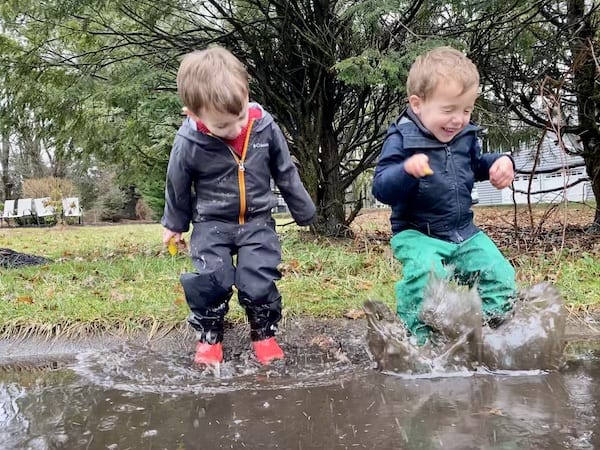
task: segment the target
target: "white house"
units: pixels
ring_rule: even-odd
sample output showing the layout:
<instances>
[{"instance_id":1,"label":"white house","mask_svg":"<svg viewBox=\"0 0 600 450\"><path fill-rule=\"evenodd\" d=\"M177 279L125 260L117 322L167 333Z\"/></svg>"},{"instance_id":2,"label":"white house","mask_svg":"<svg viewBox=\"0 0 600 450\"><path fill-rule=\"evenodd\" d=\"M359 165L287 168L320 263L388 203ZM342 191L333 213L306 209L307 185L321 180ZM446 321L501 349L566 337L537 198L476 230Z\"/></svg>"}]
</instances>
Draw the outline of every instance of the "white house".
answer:
<instances>
[{"instance_id":1,"label":"white house","mask_svg":"<svg viewBox=\"0 0 600 450\"><path fill-rule=\"evenodd\" d=\"M580 202L594 199L592 189L582 157L566 154L557 144L555 135L549 134L542 143L539 160L536 165L534 175L526 172L532 172L537 147L535 143L529 147L520 149L512 154L517 170L513 184L514 192L514 201L519 204L528 202L527 192L530 192L530 203L554 203L564 201L565 193L567 200ZM513 191L510 187L499 191L491 185L488 181L475 183L480 204L490 205L497 204L513 204ZM566 148L574 148L577 144L574 139L570 139L567 135L564 139Z\"/></svg>"}]
</instances>

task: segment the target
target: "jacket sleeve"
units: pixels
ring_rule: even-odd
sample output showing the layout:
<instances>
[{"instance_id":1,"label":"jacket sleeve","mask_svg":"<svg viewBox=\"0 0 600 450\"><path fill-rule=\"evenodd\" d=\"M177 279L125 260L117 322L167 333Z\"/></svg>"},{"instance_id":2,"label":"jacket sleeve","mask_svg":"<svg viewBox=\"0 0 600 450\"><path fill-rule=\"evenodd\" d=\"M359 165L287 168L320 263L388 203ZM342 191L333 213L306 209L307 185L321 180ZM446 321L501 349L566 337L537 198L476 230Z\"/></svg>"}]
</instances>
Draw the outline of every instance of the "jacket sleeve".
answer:
<instances>
[{"instance_id":1,"label":"jacket sleeve","mask_svg":"<svg viewBox=\"0 0 600 450\"><path fill-rule=\"evenodd\" d=\"M298 225L303 226L308 225L314 221L316 208L310 196L302 183L297 169L292 160L287 143L280 129L277 124L273 123L273 145L270 146L270 171L275 183L282 195L289 209L292 216Z\"/></svg>"},{"instance_id":2,"label":"jacket sleeve","mask_svg":"<svg viewBox=\"0 0 600 450\"><path fill-rule=\"evenodd\" d=\"M404 167L404 162L410 155L404 150L402 136L398 133L388 133L383 145L382 151L374 173L372 192L376 199L385 204L392 205L404 202L404 199L411 194L418 185L418 180L407 173Z\"/></svg>"},{"instance_id":3,"label":"jacket sleeve","mask_svg":"<svg viewBox=\"0 0 600 450\"><path fill-rule=\"evenodd\" d=\"M497 160L501 157L509 157L513 165L513 169L515 170L515 164L513 158L509 154L501 153L482 153L482 150L479 138L475 138L473 142L471 150L472 160L472 166L475 181L482 181L489 180L489 172L491 167L494 163Z\"/></svg>"},{"instance_id":4,"label":"jacket sleeve","mask_svg":"<svg viewBox=\"0 0 600 450\"><path fill-rule=\"evenodd\" d=\"M189 169L185 163L186 155L186 144L182 138L176 137L170 156L167 171L165 194L165 206L161 224L168 229L177 232L188 232L192 216L192 187L193 177Z\"/></svg>"}]
</instances>

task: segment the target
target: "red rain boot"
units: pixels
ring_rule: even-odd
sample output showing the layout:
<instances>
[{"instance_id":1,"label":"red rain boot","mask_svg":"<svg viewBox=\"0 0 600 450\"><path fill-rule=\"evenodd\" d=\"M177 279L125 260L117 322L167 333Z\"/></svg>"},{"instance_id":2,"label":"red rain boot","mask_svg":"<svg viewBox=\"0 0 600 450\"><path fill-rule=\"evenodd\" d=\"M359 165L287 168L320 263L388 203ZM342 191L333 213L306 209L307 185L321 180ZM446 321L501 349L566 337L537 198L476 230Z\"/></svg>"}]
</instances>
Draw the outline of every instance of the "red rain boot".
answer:
<instances>
[{"instance_id":1,"label":"red rain boot","mask_svg":"<svg viewBox=\"0 0 600 450\"><path fill-rule=\"evenodd\" d=\"M252 344L256 357L259 362L264 365L269 364L272 360L277 359L284 359L284 353L277 343L274 337L265 339L257 341L253 341Z\"/></svg>"},{"instance_id":2,"label":"red rain boot","mask_svg":"<svg viewBox=\"0 0 600 450\"><path fill-rule=\"evenodd\" d=\"M196 351L194 360L194 364L215 365L223 361L223 354L222 345L220 342L215 344L210 344L203 342L198 342L196 347Z\"/></svg>"}]
</instances>

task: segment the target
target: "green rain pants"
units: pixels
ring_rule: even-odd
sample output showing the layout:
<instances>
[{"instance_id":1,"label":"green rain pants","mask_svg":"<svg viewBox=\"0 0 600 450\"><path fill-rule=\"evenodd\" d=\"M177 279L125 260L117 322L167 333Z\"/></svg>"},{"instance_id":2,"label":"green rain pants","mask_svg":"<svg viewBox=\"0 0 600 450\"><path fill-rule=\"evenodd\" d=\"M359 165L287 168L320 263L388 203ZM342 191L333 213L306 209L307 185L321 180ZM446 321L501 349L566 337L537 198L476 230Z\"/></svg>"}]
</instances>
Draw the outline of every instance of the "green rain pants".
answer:
<instances>
[{"instance_id":1,"label":"green rain pants","mask_svg":"<svg viewBox=\"0 0 600 450\"><path fill-rule=\"evenodd\" d=\"M479 232L462 243L457 244L433 238L414 230L405 230L392 236L391 245L394 256L402 263L403 278L396 285L397 314L405 323L409 331L416 336L420 345L424 344L429 335L431 329L420 320L419 316L423 300L424 290L432 274L442 279L454 278L471 286L477 283L477 288L482 301L484 319L499 318L511 309L516 289L514 268L504 257L490 238L484 232Z\"/></svg>"}]
</instances>

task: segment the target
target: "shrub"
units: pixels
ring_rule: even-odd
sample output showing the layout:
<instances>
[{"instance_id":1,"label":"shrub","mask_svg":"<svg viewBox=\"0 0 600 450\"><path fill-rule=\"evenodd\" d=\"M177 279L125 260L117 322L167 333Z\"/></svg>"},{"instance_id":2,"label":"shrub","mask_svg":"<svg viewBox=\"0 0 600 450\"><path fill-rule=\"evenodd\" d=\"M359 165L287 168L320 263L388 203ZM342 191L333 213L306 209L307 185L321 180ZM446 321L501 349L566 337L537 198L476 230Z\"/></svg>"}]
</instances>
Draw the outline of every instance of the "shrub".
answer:
<instances>
[{"instance_id":1,"label":"shrub","mask_svg":"<svg viewBox=\"0 0 600 450\"><path fill-rule=\"evenodd\" d=\"M97 199L95 206L99 211L99 216L100 220L118 222L123 218L123 210L126 200L124 193L120 190L118 186L110 185Z\"/></svg>"},{"instance_id":2,"label":"shrub","mask_svg":"<svg viewBox=\"0 0 600 450\"><path fill-rule=\"evenodd\" d=\"M62 197L74 196L78 196L77 190L72 182L67 179L51 177L43 177L45 178L27 179L23 181L23 198L33 198L50 197L52 201L60 201Z\"/></svg>"},{"instance_id":3,"label":"shrub","mask_svg":"<svg viewBox=\"0 0 600 450\"><path fill-rule=\"evenodd\" d=\"M146 221L154 219L154 212L152 209L144 199L141 198L137 201L135 210L137 219Z\"/></svg>"}]
</instances>

